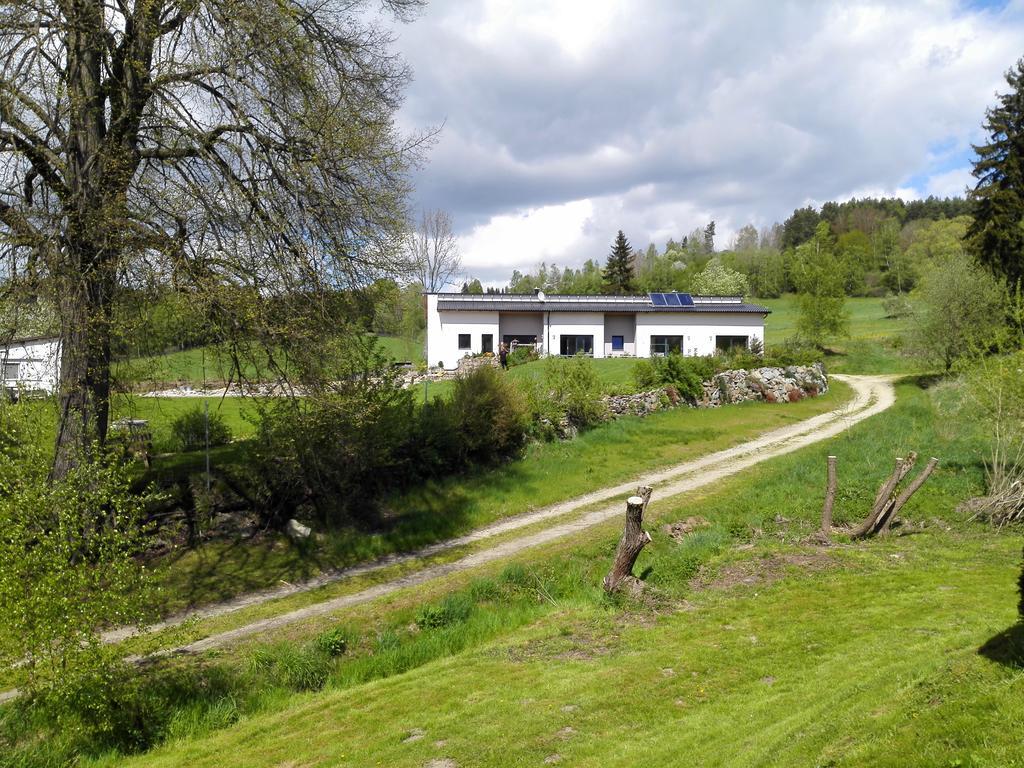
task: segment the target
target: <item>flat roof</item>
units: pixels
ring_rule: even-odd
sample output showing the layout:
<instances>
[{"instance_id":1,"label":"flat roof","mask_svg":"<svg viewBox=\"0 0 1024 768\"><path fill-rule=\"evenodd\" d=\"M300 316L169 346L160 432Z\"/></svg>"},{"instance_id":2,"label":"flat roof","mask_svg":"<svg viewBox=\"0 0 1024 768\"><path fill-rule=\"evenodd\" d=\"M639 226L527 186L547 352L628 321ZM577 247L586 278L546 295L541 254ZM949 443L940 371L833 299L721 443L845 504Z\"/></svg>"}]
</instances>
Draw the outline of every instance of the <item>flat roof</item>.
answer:
<instances>
[{"instance_id":1,"label":"flat roof","mask_svg":"<svg viewBox=\"0 0 1024 768\"><path fill-rule=\"evenodd\" d=\"M679 294L692 300L692 304L673 305L655 304L650 295L579 295L557 294L538 295L532 294L484 294L438 293L438 309L449 311L494 311L517 312L559 311L574 312L607 312L732 313L750 313L767 315L772 311L764 306L744 302L743 296L706 296Z\"/></svg>"}]
</instances>

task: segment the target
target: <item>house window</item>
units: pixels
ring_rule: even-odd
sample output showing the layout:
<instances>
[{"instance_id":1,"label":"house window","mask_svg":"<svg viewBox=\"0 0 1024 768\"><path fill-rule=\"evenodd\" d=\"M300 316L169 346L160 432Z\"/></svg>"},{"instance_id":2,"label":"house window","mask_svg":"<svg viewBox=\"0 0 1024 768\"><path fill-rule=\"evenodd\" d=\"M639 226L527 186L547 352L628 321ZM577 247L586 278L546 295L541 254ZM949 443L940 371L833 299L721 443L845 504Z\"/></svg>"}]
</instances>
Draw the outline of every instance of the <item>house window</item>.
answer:
<instances>
[{"instance_id":1,"label":"house window","mask_svg":"<svg viewBox=\"0 0 1024 768\"><path fill-rule=\"evenodd\" d=\"M730 352L737 349L742 350L748 348L748 336L730 336L720 335L715 337L715 349L722 352Z\"/></svg>"},{"instance_id":2,"label":"house window","mask_svg":"<svg viewBox=\"0 0 1024 768\"><path fill-rule=\"evenodd\" d=\"M16 381L19 379L20 369L20 363L16 362L5 362L3 365L3 379L9 381Z\"/></svg>"},{"instance_id":3,"label":"house window","mask_svg":"<svg viewBox=\"0 0 1024 768\"><path fill-rule=\"evenodd\" d=\"M560 354L564 356L573 356L577 354L582 354L593 355L593 335L562 335L560 338Z\"/></svg>"},{"instance_id":4,"label":"house window","mask_svg":"<svg viewBox=\"0 0 1024 768\"><path fill-rule=\"evenodd\" d=\"M620 335L612 335L612 351L624 351L624 336Z\"/></svg>"},{"instance_id":5,"label":"house window","mask_svg":"<svg viewBox=\"0 0 1024 768\"><path fill-rule=\"evenodd\" d=\"M481 339L481 353L493 353L493 334L482 334Z\"/></svg>"},{"instance_id":6,"label":"house window","mask_svg":"<svg viewBox=\"0 0 1024 768\"><path fill-rule=\"evenodd\" d=\"M458 334L458 350L471 350L471 334Z\"/></svg>"},{"instance_id":7,"label":"house window","mask_svg":"<svg viewBox=\"0 0 1024 768\"><path fill-rule=\"evenodd\" d=\"M666 355L670 353L677 353L682 354L684 347L684 336L651 336L650 344L652 355Z\"/></svg>"}]
</instances>

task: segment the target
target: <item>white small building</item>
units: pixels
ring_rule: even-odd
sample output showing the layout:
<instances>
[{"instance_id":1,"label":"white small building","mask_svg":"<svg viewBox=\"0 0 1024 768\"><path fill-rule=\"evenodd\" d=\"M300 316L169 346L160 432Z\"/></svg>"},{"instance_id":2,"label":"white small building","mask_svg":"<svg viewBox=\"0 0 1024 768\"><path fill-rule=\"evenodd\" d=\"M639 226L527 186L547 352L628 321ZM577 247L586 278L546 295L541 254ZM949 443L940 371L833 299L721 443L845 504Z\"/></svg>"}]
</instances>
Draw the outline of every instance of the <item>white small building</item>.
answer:
<instances>
[{"instance_id":1,"label":"white small building","mask_svg":"<svg viewBox=\"0 0 1024 768\"><path fill-rule=\"evenodd\" d=\"M60 339L55 337L34 337L15 339L0 346L0 372L3 378L2 385L5 391L45 392L50 395L57 390L60 359Z\"/></svg>"},{"instance_id":2,"label":"white small building","mask_svg":"<svg viewBox=\"0 0 1024 768\"><path fill-rule=\"evenodd\" d=\"M546 295L539 291L535 295L437 293L427 294L427 361L431 366L456 367L459 359L469 355L498 351L499 344L533 344L541 355L572 355L583 353L598 358L621 356L646 357L676 352L697 357L740 346L749 347L756 339L763 348L765 319L771 310L759 305L745 303L742 296L693 296L682 293L652 293L644 296Z\"/></svg>"}]
</instances>

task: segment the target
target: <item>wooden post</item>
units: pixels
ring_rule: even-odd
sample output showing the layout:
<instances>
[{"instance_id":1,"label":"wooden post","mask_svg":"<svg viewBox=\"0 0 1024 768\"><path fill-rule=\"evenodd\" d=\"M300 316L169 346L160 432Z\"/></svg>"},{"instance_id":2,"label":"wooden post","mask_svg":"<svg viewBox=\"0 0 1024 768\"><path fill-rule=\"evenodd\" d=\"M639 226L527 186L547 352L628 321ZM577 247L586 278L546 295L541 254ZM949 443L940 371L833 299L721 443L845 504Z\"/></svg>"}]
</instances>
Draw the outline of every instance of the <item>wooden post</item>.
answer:
<instances>
[{"instance_id":1,"label":"wooden post","mask_svg":"<svg viewBox=\"0 0 1024 768\"><path fill-rule=\"evenodd\" d=\"M827 536L831 532L834 502L837 489L837 457L833 455L827 456L827 486L825 499L822 513L821 532Z\"/></svg>"},{"instance_id":2,"label":"wooden post","mask_svg":"<svg viewBox=\"0 0 1024 768\"><path fill-rule=\"evenodd\" d=\"M617 547L612 569L604 578L603 585L606 592L614 593L627 578L632 578L632 570L636 560L644 546L651 541L651 535L642 528L644 512L652 494L652 488L645 486L637 489L637 494L627 499L626 518L624 530Z\"/></svg>"},{"instance_id":3,"label":"wooden post","mask_svg":"<svg viewBox=\"0 0 1024 768\"><path fill-rule=\"evenodd\" d=\"M888 513L894 501L894 494L897 487L916 462L917 454L912 451L907 458L897 457L893 471L886 481L880 487L870 513L860 525L850 533L853 539L865 537L877 532L879 523Z\"/></svg>"}]
</instances>

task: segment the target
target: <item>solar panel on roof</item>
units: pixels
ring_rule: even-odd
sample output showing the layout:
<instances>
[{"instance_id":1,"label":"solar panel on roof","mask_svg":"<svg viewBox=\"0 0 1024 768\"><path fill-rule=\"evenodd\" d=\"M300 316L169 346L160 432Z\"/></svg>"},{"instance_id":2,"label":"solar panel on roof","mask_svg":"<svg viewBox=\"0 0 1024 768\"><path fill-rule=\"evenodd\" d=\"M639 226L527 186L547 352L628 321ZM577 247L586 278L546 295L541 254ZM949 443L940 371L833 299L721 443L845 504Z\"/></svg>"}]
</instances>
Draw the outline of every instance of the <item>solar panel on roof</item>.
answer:
<instances>
[{"instance_id":1,"label":"solar panel on roof","mask_svg":"<svg viewBox=\"0 0 1024 768\"><path fill-rule=\"evenodd\" d=\"M664 294L660 293L651 293L649 294L652 304L655 306L666 306L666 298Z\"/></svg>"},{"instance_id":2,"label":"solar panel on roof","mask_svg":"<svg viewBox=\"0 0 1024 768\"><path fill-rule=\"evenodd\" d=\"M665 295L667 306L681 306L679 295L676 293L670 293Z\"/></svg>"},{"instance_id":3,"label":"solar panel on roof","mask_svg":"<svg viewBox=\"0 0 1024 768\"><path fill-rule=\"evenodd\" d=\"M687 293L680 293L678 295L682 306L694 306L694 302L691 295Z\"/></svg>"}]
</instances>

